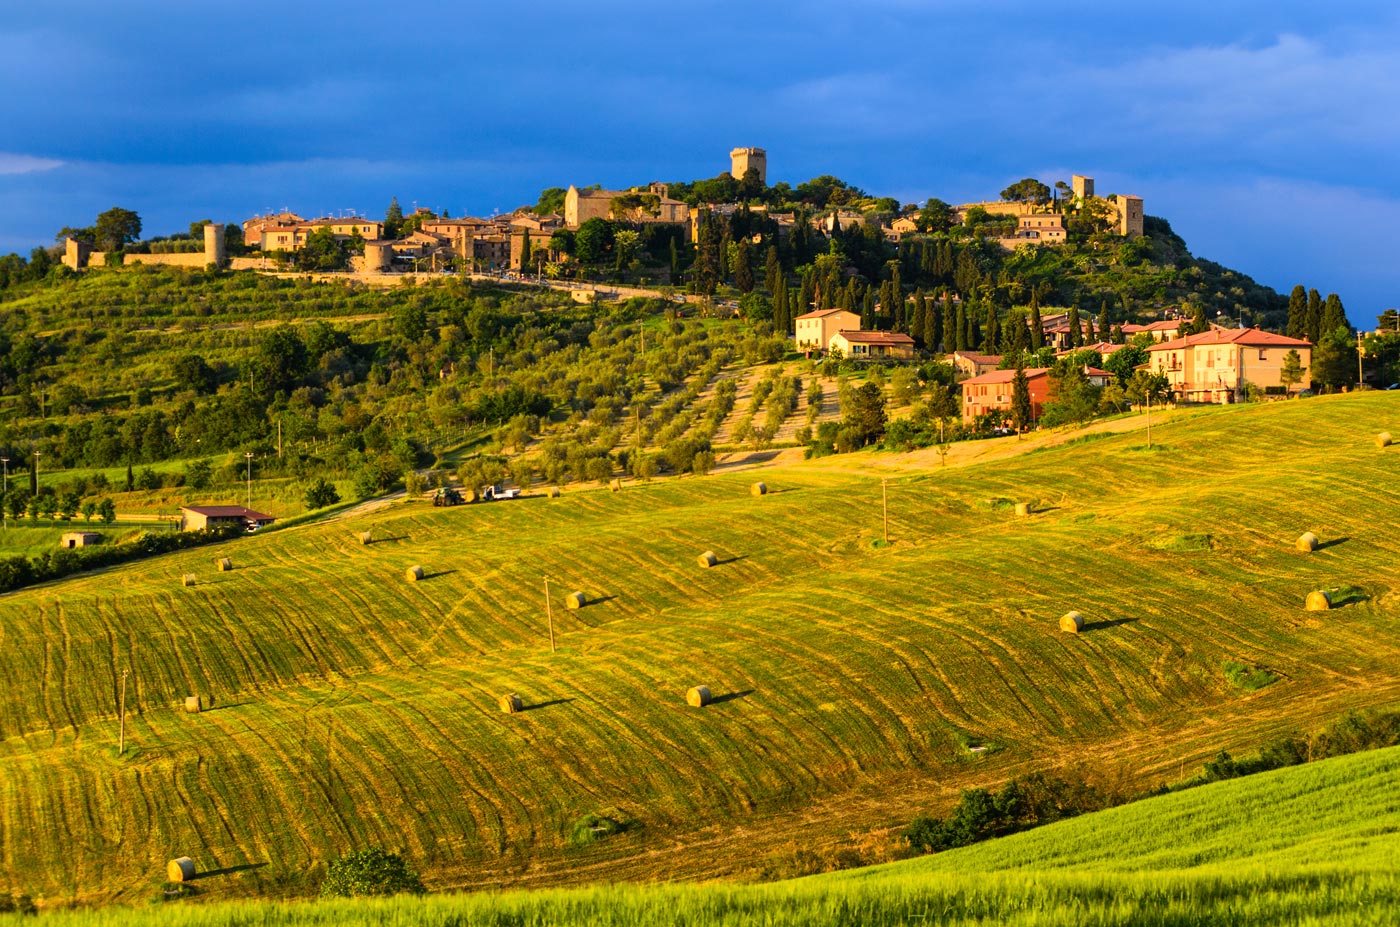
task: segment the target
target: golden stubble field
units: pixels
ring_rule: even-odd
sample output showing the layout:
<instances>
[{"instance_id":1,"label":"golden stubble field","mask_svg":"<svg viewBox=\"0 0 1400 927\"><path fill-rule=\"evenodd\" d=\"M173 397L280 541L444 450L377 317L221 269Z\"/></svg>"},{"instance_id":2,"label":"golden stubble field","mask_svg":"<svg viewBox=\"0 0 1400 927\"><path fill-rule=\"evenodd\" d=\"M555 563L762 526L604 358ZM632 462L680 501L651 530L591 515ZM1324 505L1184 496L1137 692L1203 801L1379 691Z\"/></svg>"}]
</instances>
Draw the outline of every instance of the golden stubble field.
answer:
<instances>
[{"instance_id":1,"label":"golden stubble field","mask_svg":"<svg viewBox=\"0 0 1400 927\"><path fill-rule=\"evenodd\" d=\"M147 896L170 859L183 854L227 875L203 882L211 895L311 893L327 858L369 844L404 851L434 888L757 875L801 846L823 852L889 841L878 832L955 801L958 790L1035 768L1076 767L1145 784L1173 778L1223 747L1233 750L1400 696L1400 638L1395 629L1400 448L1377 449L1371 436L1400 424L1400 407L1388 393L1188 413L1157 429L1151 451L1140 432L1108 433L984 463L944 468L917 456L889 477L890 545L881 545L881 481L866 454L740 473L441 510L417 503L256 536L0 596L0 888L83 902ZM1231 688L1220 666L1226 659L1269 669L1280 681L1254 694ZM626 832L582 847L568 846L575 821L591 813L627 823ZM1348 587L1352 603L1328 613L1304 612L1307 591ZM127 754L116 756L121 672L129 669ZM1086 615L1085 634L1061 635L1057 618L1071 608ZM702 710L685 705L687 687L705 683L718 698ZM559 652L550 653L543 590L549 577ZM1300 555L1291 542L1306 529L1322 537L1323 550ZM193 693L213 699L213 710L186 715L182 700ZM519 692L527 711L501 714L498 697ZM584 591L591 605L566 611L565 594ZM775 491L755 499L748 486L761 477ZM722 562L704 571L695 558L707 549ZM1013 515L1019 500L1037 505L1030 519ZM213 560L228 555L236 569L218 574ZM424 567L424 581L405 581L410 565Z\"/></svg>"}]
</instances>

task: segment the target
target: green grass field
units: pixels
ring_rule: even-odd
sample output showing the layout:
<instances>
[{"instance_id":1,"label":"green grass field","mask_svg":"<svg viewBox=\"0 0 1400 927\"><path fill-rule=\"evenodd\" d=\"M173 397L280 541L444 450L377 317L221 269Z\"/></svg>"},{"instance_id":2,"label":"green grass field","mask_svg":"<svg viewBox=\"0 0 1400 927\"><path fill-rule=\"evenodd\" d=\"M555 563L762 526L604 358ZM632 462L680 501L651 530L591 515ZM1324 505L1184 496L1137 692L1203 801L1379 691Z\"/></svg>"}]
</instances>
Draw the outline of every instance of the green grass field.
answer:
<instances>
[{"instance_id":1,"label":"green grass field","mask_svg":"<svg viewBox=\"0 0 1400 927\"><path fill-rule=\"evenodd\" d=\"M633 925L893 925L897 924L1124 925L1147 927L1227 923L1242 926L1283 924L1352 925L1392 923L1400 903L1400 882L1394 862L1400 851L1400 747L1329 760L1153 799L933 857L767 885L614 886L567 890L494 892L355 902L191 904L50 914L46 919L62 927L125 927L136 922L164 927L213 927L251 923L291 927L377 925L563 925L567 927L629 927Z\"/></svg>"},{"instance_id":2,"label":"green grass field","mask_svg":"<svg viewBox=\"0 0 1400 927\"><path fill-rule=\"evenodd\" d=\"M43 896L48 903L130 900L149 896L170 857L190 854L204 871L248 867L204 883L206 897L311 894L328 858L368 844L404 851L434 889L750 876L787 870L795 851L888 859L891 827L951 803L961 789L1037 768L1074 767L1144 785L1174 779L1223 747L1234 750L1400 696L1400 638L1394 626L1400 451L1376 449L1370 437L1400 420L1393 396L1373 394L1203 411L1154 429L1155 450L1135 431L974 466L910 470L889 480L891 545L879 548L881 487L862 454L758 471L443 510L407 504L161 558L0 597L0 888ZM624 833L578 849L567 844L574 821L592 812L629 823ZM1326 614L1302 611L1308 590L1356 586L1363 600ZM1251 693L1227 681L1225 660L1268 670L1280 680ZM130 669L128 755L116 756L118 679ZM703 682L720 698L707 709L686 707L685 688ZM1060 635L1057 618L1072 607L1087 616L1086 634ZM549 576L559 653L549 652L543 592ZM187 716L178 707L189 693L214 696L215 710ZM1302 530L1316 531L1326 546L1310 556L1291 549ZM504 716L495 700L518 691L530 711ZM562 597L577 589L596 603L566 612ZM709 548L724 562L700 571L694 557ZM1038 514L1017 520L1012 501L1037 502ZM747 490L757 477L776 491L757 500ZM237 569L216 574L212 560L227 553ZM410 585L402 574L417 563L429 578ZM974 756L969 739L1000 748Z\"/></svg>"}]
</instances>

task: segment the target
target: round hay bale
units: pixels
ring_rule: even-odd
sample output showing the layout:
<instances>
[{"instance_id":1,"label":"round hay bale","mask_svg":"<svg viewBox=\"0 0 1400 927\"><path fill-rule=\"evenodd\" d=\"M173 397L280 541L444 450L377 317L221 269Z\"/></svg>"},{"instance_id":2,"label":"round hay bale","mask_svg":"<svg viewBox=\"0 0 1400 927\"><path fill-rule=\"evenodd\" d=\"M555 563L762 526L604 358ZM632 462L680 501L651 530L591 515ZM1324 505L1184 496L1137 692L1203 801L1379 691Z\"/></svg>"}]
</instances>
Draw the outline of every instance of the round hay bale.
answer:
<instances>
[{"instance_id":1,"label":"round hay bale","mask_svg":"<svg viewBox=\"0 0 1400 927\"><path fill-rule=\"evenodd\" d=\"M372 542L372 531L364 531L359 533L359 541L361 545L370 545Z\"/></svg>"},{"instance_id":2,"label":"round hay bale","mask_svg":"<svg viewBox=\"0 0 1400 927\"><path fill-rule=\"evenodd\" d=\"M766 495L769 491L765 483L761 482L757 482L752 485L751 490L751 496L760 497Z\"/></svg>"},{"instance_id":3,"label":"round hay bale","mask_svg":"<svg viewBox=\"0 0 1400 927\"><path fill-rule=\"evenodd\" d=\"M499 702L500 709L503 713L512 714L523 711L523 702L519 695L514 693L511 693L500 697Z\"/></svg>"},{"instance_id":4,"label":"round hay bale","mask_svg":"<svg viewBox=\"0 0 1400 927\"><path fill-rule=\"evenodd\" d=\"M1032 506L1028 503L1015 503L1015 514L1020 517L1026 517L1032 514Z\"/></svg>"},{"instance_id":5,"label":"round hay bale","mask_svg":"<svg viewBox=\"0 0 1400 927\"><path fill-rule=\"evenodd\" d=\"M560 489L556 486L552 486L548 488L546 495L548 498L552 499L560 497Z\"/></svg>"},{"instance_id":6,"label":"round hay bale","mask_svg":"<svg viewBox=\"0 0 1400 927\"><path fill-rule=\"evenodd\" d=\"M1305 607L1307 611L1323 611L1331 609L1331 601L1328 593L1321 591L1313 591L1306 597Z\"/></svg>"},{"instance_id":7,"label":"round hay bale","mask_svg":"<svg viewBox=\"0 0 1400 927\"><path fill-rule=\"evenodd\" d=\"M405 575L407 580L411 582L416 582L424 579L425 573L422 567L416 565L407 569Z\"/></svg>"},{"instance_id":8,"label":"round hay bale","mask_svg":"<svg viewBox=\"0 0 1400 927\"><path fill-rule=\"evenodd\" d=\"M186 587L191 587L195 585L197 580L195 574L184 574L182 577L182 585Z\"/></svg>"},{"instance_id":9,"label":"round hay bale","mask_svg":"<svg viewBox=\"0 0 1400 927\"><path fill-rule=\"evenodd\" d=\"M1376 438L1376 443L1378 447L1383 448L1390 446L1393 442L1391 433L1387 432L1380 432Z\"/></svg>"},{"instance_id":10,"label":"round hay bale","mask_svg":"<svg viewBox=\"0 0 1400 927\"><path fill-rule=\"evenodd\" d=\"M200 713L202 710L202 700L200 696L190 696L185 698L184 703L186 713Z\"/></svg>"},{"instance_id":11,"label":"round hay bale","mask_svg":"<svg viewBox=\"0 0 1400 927\"><path fill-rule=\"evenodd\" d=\"M1319 539L1313 532L1306 532L1295 541L1295 546L1298 551L1308 552L1317 551L1319 544Z\"/></svg>"},{"instance_id":12,"label":"round hay bale","mask_svg":"<svg viewBox=\"0 0 1400 927\"><path fill-rule=\"evenodd\" d=\"M686 698L688 704L693 707L703 707L709 704L712 700L712 695L710 689L706 686L702 685L690 688L687 693Z\"/></svg>"},{"instance_id":13,"label":"round hay bale","mask_svg":"<svg viewBox=\"0 0 1400 927\"><path fill-rule=\"evenodd\" d=\"M1059 626L1062 632L1078 634L1082 631L1085 622L1083 617L1078 611L1071 611L1062 616Z\"/></svg>"},{"instance_id":14,"label":"round hay bale","mask_svg":"<svg viewBox=\"0 0 1400 927\"><path fill-rule=\"evenodd\" d=\"M219 572L225 572L234 570L231 558L224 557L216 560L216 567Z\"/></svg>"},{"instance_id":15,"label":"round hay bale","mask_svg":"<svg viewBox=\"0 0 1400 927\"><path fill-rule=\"evenodd\" d=\"M718 565L718 559L713 551L706 551L697 558L698 565L703 568L710 568Z\"/></svg>"},{"instance_id":16,"label":"round hay bale","mask_svg":"<svg viewBox=\"0 0 1400 927\"><path fill-rule=\"evenodd\" d=\"M179 883L193 879L196 873L196 868L192 859L188 857L181 857L169 861L167 865L167 881Z\"/></svg>"},{"instance_id":17,"label":"round hay bale","mask_svg":"<svg viewBox=\"0 0 1400 927\"><path fill-rule=\"evenodd\" d=\"M479 497L478 492L474 489L465 489L460 492L464 503L475 503Z\"/></svg>"},{"instance_id":18,"label":"round hay bale","mask_svg":"<svg viewBox=\"0 0 1400 927\"><path fill-rule=\"evenodd\" d=\"M569 594L566 598L566 605L568 609L574 610L581 609L587 602L585 594L580 591L576 591Z\"/></svg>"},{"instance_id":19,"label":"round hay bale","mask_svg":"<svg viewBox=\"0 0 1400 927\"><path fill-rule=\"evenodd\" d=\"M620 479L615 478L611 480L609 485L612 492L620 492L622 488L622 483Z\"/></svg>"}]
</instances>

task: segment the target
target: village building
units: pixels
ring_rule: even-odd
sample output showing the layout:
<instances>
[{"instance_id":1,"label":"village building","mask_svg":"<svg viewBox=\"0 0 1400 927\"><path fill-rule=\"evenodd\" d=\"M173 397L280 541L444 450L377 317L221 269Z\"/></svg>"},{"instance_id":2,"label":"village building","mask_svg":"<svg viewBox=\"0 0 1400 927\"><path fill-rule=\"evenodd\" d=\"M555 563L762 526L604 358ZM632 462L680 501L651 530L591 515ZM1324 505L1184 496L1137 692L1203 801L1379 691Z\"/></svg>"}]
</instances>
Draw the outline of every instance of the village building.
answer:
<instances>
[{"instance_id":1,"label":"village building","mask_svg":"<svg viewBox=\"0 0 1400 927\"><path fill-rule=\"evenodd\" d=\"M1182 401L1226 403L1242 400L1251 385L1267 394L1280 395L1310 387L1311 343L1256 329L1217 329L1160 343L1148 348L1150 355L1149 368L1152 373L1165 375L1175 396ZM1281 371L1289 351L1297 351L1303 371L1300 382L1287 386L1283 383Z\"/></svg>"},{"instance_id":2,"label":"village building","mask_svg":"<svg viewBox=\"0 0 1400 927\"><path fill-rule=\"evenodd\" d=\"M609 190L581 190L571 185L567 190L565 200L564 223L569 229L576 229L584 223L595 218L619 220L638 223L684 224L690 220L690 207L681 201L670 198L668 186L662 183L651 183L646 190L636 189L623 191Z\"/></svg>"},{"instance_id":3,"label":"village building","mask_svg":"<svg viewBox=\"0 0 1400 927\"><path fill-rule=\"evenodd\" d=\"M1009 418L1013 400L1015 369L993 371L962 382L963 421L970 422L986 412L1003 411ZM1051 400L1050 368L1029 368L1025 370L1033 420L1038 420L1043 413L1044 406ZM1085 366L1084 373L1090 385L1102 387L1114 381L1115 377L1111 372Z\"/></svg>"},{"instance_id":4,"label":"village building","mask_svg":"<svg viewBox=\"0 0 1400 927\"><path fill-rule=\"evenodd\" d=\"M1130 339L1137 334L1145 333L1149 335L1154 342L1162 342L1176 339L1184 319L1177 318L1144 324L1126 323L1120 326L1125 336Z\"/></svg>"},{"instance_id":5,"label":"village building","mask_svg":"<svg viewBox=\"0 0 1400 927\"><path fill-rule=\"evenodd\" d=\"M843 330L852 331L859 330L861 323L860 315L848 310L834 308L812 311L796 317L794 323L796 349L807 351L824 350L836 333Z\"/></svg>"},{"instance_id":6,"label":"village building","mask_svg":"<svg viewBox=\"0 0 1400 927\"><path fill-rule=\"evenodd\" d=\"M983 354L969 351L955 351L952 356L954 366L959 373L965 377L976 377L998 369L1003 359L1002 355Z\"/></svg>"},{"instance_id":7,"label":"village building","mask_svg":"<svg viewBox=\"0 0 1400 927\"><path fill-rule=\"evenodd\" d=\"M905 333L878 331L849 331L843 330L835 333L828 341L828 349L831 354L849 358L864 359L891 359L908 360L914 357L915 340Z\"/></svg>"},{"instance_id":8,"label":"village building","mask_svg":"<svg viewBox=\"0 0 1400 927\"><path fill-rule=\"evenodd\" d=\"M101 534L93 532L66 532L61 537L60 546L65 549L81 548L96 545L101 541Z\"/></svg>"},{"instance_id":9,"label":"village building","mask_svg":"<svg viewBox=\"0 0 1400 927\"><path fill-rule=\"evenodd\" d=\"M181 506L181 531L192 531L205 530L230 525L240 525L252 531L275 522L274 517L242 506L232 505L216 505L212 506Z\"/></svg>"},{"instance_id":10,"label":"village building","mask_svg":"<svg viewBox=\"0 0 1400 927\"><path fill-rule=\"evenodd\" d=\"M1058 213L1024 215L1019 217L1017 230L1013 237L997 239L1004 248L1013 249L1022 244L1058 244L1067 241L1067 231L1064 221L1065 215Z\"/></svg>"},{"instance_id":11,"label":"village building","mask_svg":"<svg viewBox=\"0 0 1400 927\"><path fill-rule=\"evenodd\" d=\"M311 235L323 229L329 229L337 238L348 239L357 235L366 240L377 240L382 237L383 223L361 217L324 218L307 221L292 213L285 212L274 216L256 217L243 223L245 245L263 251L296 251L301 249Z\"/></svg>"}]
</instances>

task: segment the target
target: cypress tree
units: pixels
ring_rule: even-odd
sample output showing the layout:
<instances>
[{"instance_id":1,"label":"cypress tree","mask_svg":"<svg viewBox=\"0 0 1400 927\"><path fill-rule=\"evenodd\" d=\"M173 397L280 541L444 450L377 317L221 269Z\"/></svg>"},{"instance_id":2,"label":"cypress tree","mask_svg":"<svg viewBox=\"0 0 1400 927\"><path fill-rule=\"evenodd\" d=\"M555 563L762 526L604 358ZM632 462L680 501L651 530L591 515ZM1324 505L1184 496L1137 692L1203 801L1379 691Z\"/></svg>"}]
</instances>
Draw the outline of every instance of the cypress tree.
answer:
<instances>
[{"instance_id":1,"label":"cypress tree","mask_svg":"<svg viewBox=\"0 0 1400 927\"><path fill-rule=\"evenodd\" d=\"M1023 432L1032 424L1033 412L1023 358L1018 358L1013 381L1013 393L1011 407L1011 414L1013 423L1019 433Z\"/></svg>"},{"instance_id":2,"label":"cypress tree","mask_svg":"<svg viewBox=\"0 0 1400 927\"><path fill-rule=\"evenodd\" d=\"M1077 303L1071 306L1070 312L1068 317L1069 339L1069 348L1078 348L1083 346L1083 342L1082 338L1083 334L1080 322L1079 312Z\"/></svg>"},{"instance_id":3,"label":"cypress tree","mask_svg":"<svg viewBox=\"0 0 1400 927\"><path fill-rule=\"evenodd\" d=\"M781 268L776 246L769 245L765 260L765 283L769 294L776 298L779 288L783 285L781 281Z\"/></svg>"},{"instance_id":4,"label":"cypress tree","mask_svg":"<svg viewBox=\"0 0 1400 927\"><path fill-rule=\"evenodd\" d=\"M982 334L981 351L985 354L995 354L998 350L998 332L999 322L995 303L988 299L985 314L985 321Z\"/></svg>"},{"instance_id":5,"label":"cypress tree","mask_svg":"<svg viewBox=\"0 0 1400 927\"><path fill-rule=\"evenodd\" d=\"M892 266L891 285L891 317L894 330L903 331L907 330L906 321L906 311L904 295L902 287L900 263L896 262Z\"/></svg>"},{"instance_id":6,"label":"cypress tree","mask_svg":"<svg viewBox=\"0 0 1400 927\"><path fill-rule=\"evenodd\" d=\"M1334 333L1340 328L1349 328L1342 303L1337 293L1332 293L1327 296L1323 309L1320 335Z\"/></svg>"},{"instance_id":7,"label":"cypress tree","mask_svg":"<svg viewBox=\"0 0 1400 927\"><path fill-rule=\"evenodd\" d=\"M679 278L680 262L676 236L672 236L669 240L669 255L671 274L671 283L674 285Z\"/></svg>"},{"instance_id":8,"label":"cypress tree","mask_svg":"<svg viewBox=\"0 0 1400 927\"><path fill-rule=\"evenodd\" d=\"M976 318L976 302L969 304L968 308L965 314L967 328L966 343L970 349L979 344L981 339L980 334L980 330Z\"/></svg>"},{"instance_id":9,"label":"cypress tree","mask_svg":"<svg viewBox=\"0 0 1400 927\"><path fill-rule=\"evenodd\" d=\"M961 301L957 304L955 319L955 331L953 343L954 350L958 352L966 352L968 348L968 338L967 317L965 302Z\"/></svg>"},{"instance_id":10,"label":"cypress tree","mask_svg":"<svg viewBox=\"0 0 1400 927\"><path fill-rule=\"evenodd\" d=\"M873 291L867 287L862 305L861 318L861 328L872 331L875 327L875 303Z\"/></svg>"},{"instance_id":11,"label":"cypress tree","mask_svg":"<svg viewBox=\"0 0 1400 927\"><path fill-rule=\"evenodd\" d=\"M1030 332L1032 349L1038 350L1044 346L1045 341L1044 336L1042 316L1040 309L1040 300L1038 292L1033 290L1031 298L1030 311Z\"/></svg>"},{"instance_id":12,"label":"cypress tree","mask_svg":"<svg viewBox=\"0 0 1400 927\"><path fill-rule=\"evenodd\" d=\"M37 458L31 454L29 457L29 472L30 494L31 497L37 496L38 492L37 473ZM127 481L127 486L129 492L134 488L134 482L130 464L128 464Z\"/></svg>"},{"instance_id":13,"label":"cypress tree","mask_svg":"<svg viewBox=\"0 0 1400 927\"><path fill-rule=\"evenodd\" d=\"M753 273L750 257L750 247L748 238L740 238L735 251L733 273L735 285L742 292L746 294L752 292L756 283Z\"/></svg>"},{"instance_id":14,"label":"cypress tree","mask_svg":"<svg viewBox=\"0 0 1400 927\"><path fill-rule=\"evenodd\" d=\"M1106 336L1110 329L1110 323L1109 302L1106 297L1102 302L1097 324L1098 336L1100 340L1106 340Z\"/></svg>"},{"instance_id":15,"label":"cypress tree","mask_svg":"<svg viewBox=\"0 0 1400 927\"><path fill-rule=\"evenodd\" d=\"M1308 291L1307 306L1308 319L1307 340L1316 345L1320 338L1322 323L1322 298L1314 287Z\"/></svg>"},{"instance_id":16,"label":"cypress tree","mask_svg":"<svg viewBox=\"0 0 1400 927\"><path fill-rule=\"evenodd\" d=\"M814 274L810 272L802 274L799 284L799 290L796 309L796 315L805 314L813 310L815 297Z\"/></svg>"},{"instance_id":17,"label":"cypress tree","mask_svg":"<svg viewBox=\"0 0 1400 927\"><path fill-rule=\"evenodd\" d=\"M1206 318L1204 306L1197 303L1193 308L1191 328L1193 334L1202 334L1210 330L1210 325Z\"/></svg>"},{"instance_id":18,"label":"cypress tree","mask_svg":"<svg viewBox=\"0 0 1400 927\"><path fill-rule=\"evenodd\" d=\"M1085 347L1096 343L1095 331L1092 317L1086 315L1084 322L1085 332L1084 342Z\"/></svg>"},{"instance_id":19,"label":"cypress tree","mask_svg":"<svg viewBox=\"0 0 1400 927\"><path fill-rule=\"evenodd\" d=\"M1307 298L1305 289L1300 283L1292 289L1289 299L1288 319L1286 333L1288 337L1298 339L1306 339L1308 332L1308 319Z\"/></svg>"},{"instance_id":20,"label":"cypress tree","mask_svg":"<svg viewBox=\"0 0 1400 927\"><path fill-rule=\"evenodd\" d=\"M134 490L134 476L131 462L129 460L126 470L125 484L127 493Z\"/></svg>"},{"instance_id":21,"label":"cypress tree","mask_svg":"<svg viewBox=\"0 0 1400 927\"><path fill-rule=\"evenodd\" d=\"M520 269L522 273L526 272L529 266L532 255L532 249L530 236L528 228L523 233L520 260Z\"/></svg>"}]
</instances>

